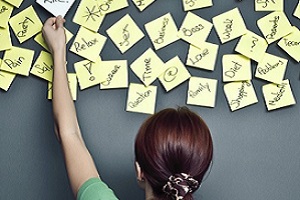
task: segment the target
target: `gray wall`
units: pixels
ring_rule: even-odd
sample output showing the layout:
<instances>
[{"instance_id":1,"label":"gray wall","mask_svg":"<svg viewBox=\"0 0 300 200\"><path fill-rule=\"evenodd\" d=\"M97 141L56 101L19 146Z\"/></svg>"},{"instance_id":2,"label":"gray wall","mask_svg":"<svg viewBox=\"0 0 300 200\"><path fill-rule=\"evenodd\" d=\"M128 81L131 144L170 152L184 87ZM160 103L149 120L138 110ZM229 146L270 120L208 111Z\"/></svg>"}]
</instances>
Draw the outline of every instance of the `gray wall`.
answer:
<instances>
[{"instance_id":1,"label":"gray wall","mask_svg":"<svg viewBox=\"0 0 300 200\"><path fill-rule=\"evenodd\" d=\"M253 83L255 87L259 103L235 112L230 112L223 90L223 85L221 77L221 55L233 53L237 40L221 45L215 71L211 72L188 67L191 75L219 79L216 108L208 108L193 106L188 106L203 117L211 129L214 141L215 154L213 167L211 172L201 188L195 195L196 199L211 200L251 200L255 199L290 200L299 199L300 193L300 161L299 104L286 108L270 112L266 110L261 88L267 82L254 78ZM28 77L18 76L8 92L0 91L0 199L6 200L31 199L37 200L58 199L64 200L73 198L64 166L63 155L54 135L51 102L46 99L47 82L32 75ZM134 139L139 126L148 115L142 114L124 112L127 95L127 89L100 91L98 86L79 92L76 104L80 124L85 141L93 156L103 179L110 185L121 199L143 199L144 192L138 188L135 177L133 147ZM108 15L100 29L101 34L106 35L105 30L127 13L131 14L145 34L144 24L166 13L171 12L179 28L185 15L182 9L182 4L180 0L158 0L141 14L129 0L130 7ZM233 0L227 1L215 0L213 7L193 12L210 21L215 16L235 7L239 7L249 29L261 35L256 25L256 20L268 13L266 12L254 12L254 1L246 0L240 2ZM157 80L154 84L158 86L157 111L167 107L175 107L179 105L185 105L186 99L187 81L167 94ZM122 56L112 42L108 39L102 54L103 60L120 59L126 59L131 63L144 51L151 46L149 39L145 38ZM300 97L299 86L299 66L274 43L268 48L267 52L289 59L286 77L290 80L295 97L299 101ZM188 45L181 40L158 51L158 55L165 61L177 55L185 61ZM300 28L300 20L292 16L297 0L288 0L285 4L285 11L292 24ZM25 0L19 10L14 10L13 15L32 3L44 22L50 15L32 0ZM77 1L66 17L67 21L66 27L74 33L78 31L78 26L72 22L73 15L79 2ZM35 59L42 48L31 39L21 46L36 50ZM68 57L69 64L68 68L69 72L74 72L72 63L83 59L69 52ZM220 45L220 43L214 29L207 40ZM130 71L130 82L139 82L135 75ZM13 45L19 44L12 33ZM253 61L253 71L256 65ZM4 54L0 52L1 59Z\"/></svg>"}]
</instances>

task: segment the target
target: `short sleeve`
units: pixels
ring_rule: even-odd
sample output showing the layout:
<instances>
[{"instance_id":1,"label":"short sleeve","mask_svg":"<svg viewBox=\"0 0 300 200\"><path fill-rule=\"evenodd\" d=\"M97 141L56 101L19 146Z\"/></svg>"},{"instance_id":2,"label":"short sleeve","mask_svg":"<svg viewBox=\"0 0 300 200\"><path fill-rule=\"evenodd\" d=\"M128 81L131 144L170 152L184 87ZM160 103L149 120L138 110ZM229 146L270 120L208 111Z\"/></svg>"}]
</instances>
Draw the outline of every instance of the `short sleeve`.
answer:
<instances>
[{"instance_id":1,"label":"short sleeve","mask_svg":"<svg viewBox=\"0 0 300 200\"><path fill-rule=\"evenodd\" d=\"M77 200L118 200L113 191L102 181L98 178L92 178L88 180L80 187L80 188L77 194Z\"/></svg>"}]
</instances>

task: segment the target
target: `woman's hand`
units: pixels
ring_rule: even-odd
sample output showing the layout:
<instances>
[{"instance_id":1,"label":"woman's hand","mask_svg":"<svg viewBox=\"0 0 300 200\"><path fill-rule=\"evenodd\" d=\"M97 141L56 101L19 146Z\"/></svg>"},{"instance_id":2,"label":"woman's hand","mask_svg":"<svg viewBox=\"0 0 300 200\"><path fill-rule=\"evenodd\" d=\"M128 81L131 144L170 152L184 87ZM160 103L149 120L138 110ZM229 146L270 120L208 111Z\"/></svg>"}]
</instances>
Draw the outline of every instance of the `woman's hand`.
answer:
<instances>
[{"instance_id":1,"label":"woman's hand","mask_svg":"<svg viewBox=\"0 0 300 200\"><path fill-rule=\"evenodd\" d=\"M43 35L43 36L53 56L54 53L63 53L65 52L66 44L66 38L65 34L64 25L65 19L64 19L60 16L56 17L52 17L45 21L42 31Z\"/></svg>"}]
</instances>

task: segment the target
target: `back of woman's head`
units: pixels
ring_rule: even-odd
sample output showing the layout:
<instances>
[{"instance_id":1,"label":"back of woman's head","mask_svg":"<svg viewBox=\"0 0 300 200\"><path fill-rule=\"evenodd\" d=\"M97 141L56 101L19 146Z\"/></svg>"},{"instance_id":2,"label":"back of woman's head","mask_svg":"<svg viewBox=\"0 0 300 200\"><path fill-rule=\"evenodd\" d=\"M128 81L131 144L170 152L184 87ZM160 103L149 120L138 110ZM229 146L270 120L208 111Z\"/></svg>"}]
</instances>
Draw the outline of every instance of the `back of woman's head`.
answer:
<instances>
[{"instance_id":1,"label":"back of woman's head","mask_svg":"<svg viewBox=\"0 0 300 200\"><path fill-rule=\"evenodd\" d=\"M136 160L139 164L145 179L148 181L153 190L154 195L159 199L181 199L188 200L192 199L192 193L199 188L203 178L211 163L213 152L213 145L209 129L203 120L196 114L185 107L181 107L177 109L166 109L159 112L152 116L143 123L138 133L135 143L135 152Z\"/></svg>"}]
</instances>

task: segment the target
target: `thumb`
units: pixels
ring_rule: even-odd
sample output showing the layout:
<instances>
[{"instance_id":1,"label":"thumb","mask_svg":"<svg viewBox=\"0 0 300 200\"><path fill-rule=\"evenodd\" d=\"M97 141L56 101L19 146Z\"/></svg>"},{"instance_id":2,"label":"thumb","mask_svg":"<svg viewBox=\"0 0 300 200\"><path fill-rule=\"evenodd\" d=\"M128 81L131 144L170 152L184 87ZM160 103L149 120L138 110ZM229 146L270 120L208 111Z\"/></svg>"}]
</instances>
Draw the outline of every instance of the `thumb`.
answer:
<instances>
[{"instance_id":1,"label":"thumb","mask_svg":"<svg viewBox=\"0 0 300 200\"><path fill-rule=\"evenodd\" d=\"M65 21L66 20L61 17L63 16L58 16L56 20L56 27L58 28L62 27L63 29L63 25Z\"/></svg>"}]
</instances>

